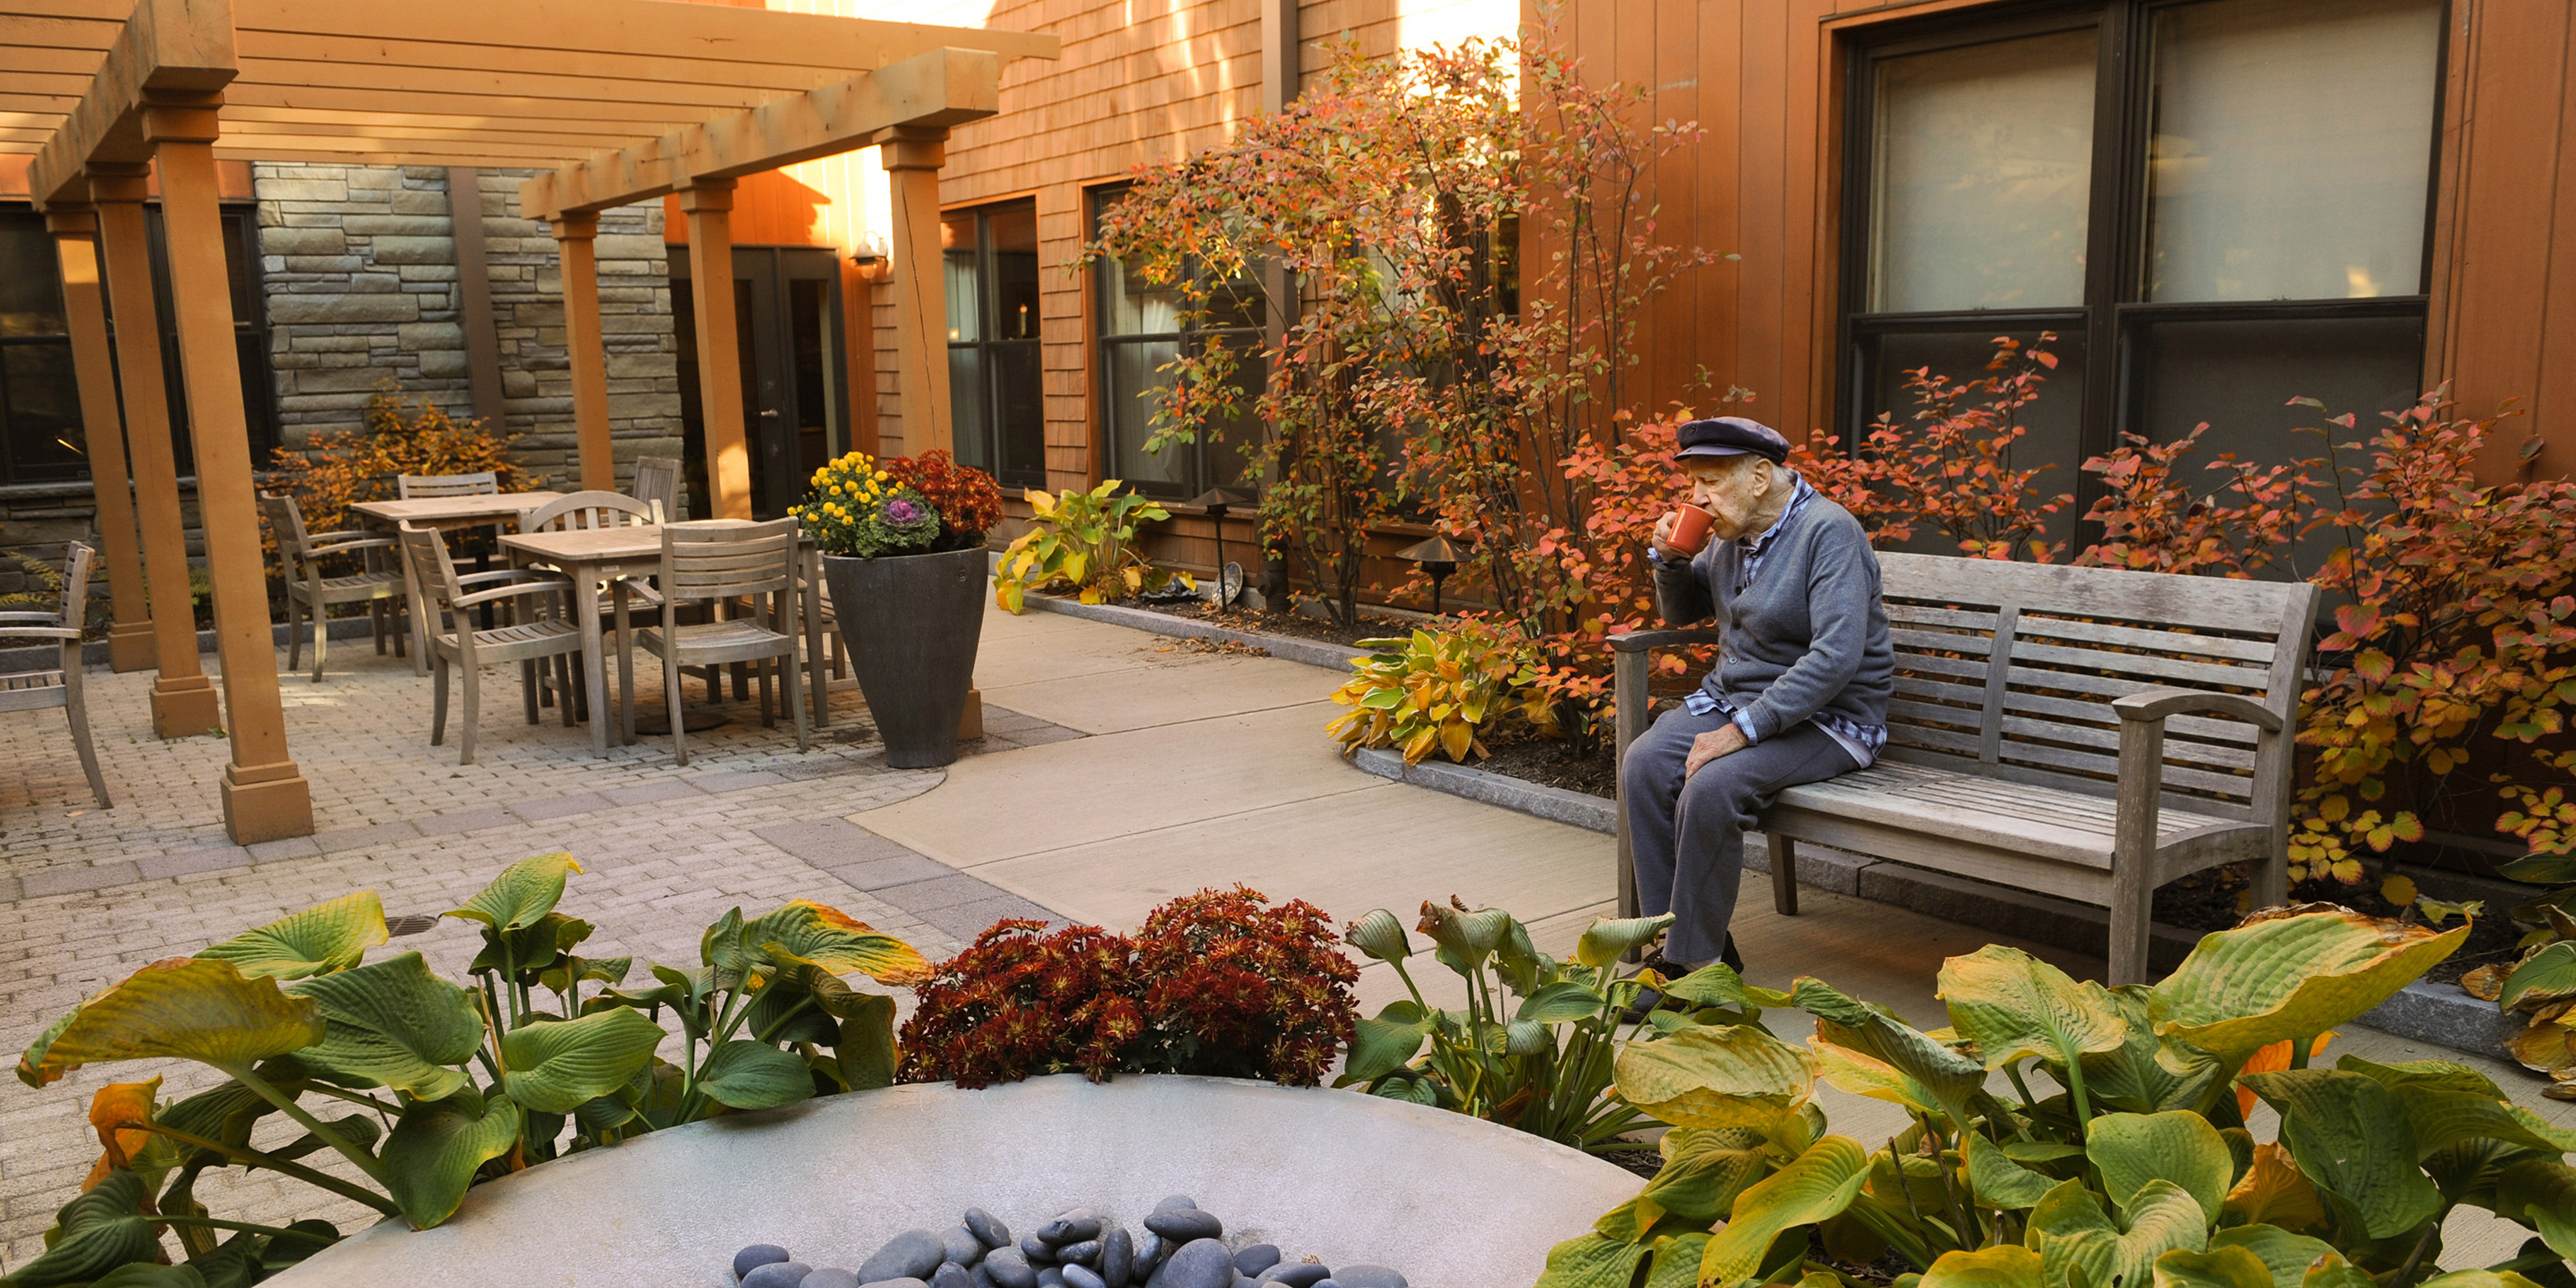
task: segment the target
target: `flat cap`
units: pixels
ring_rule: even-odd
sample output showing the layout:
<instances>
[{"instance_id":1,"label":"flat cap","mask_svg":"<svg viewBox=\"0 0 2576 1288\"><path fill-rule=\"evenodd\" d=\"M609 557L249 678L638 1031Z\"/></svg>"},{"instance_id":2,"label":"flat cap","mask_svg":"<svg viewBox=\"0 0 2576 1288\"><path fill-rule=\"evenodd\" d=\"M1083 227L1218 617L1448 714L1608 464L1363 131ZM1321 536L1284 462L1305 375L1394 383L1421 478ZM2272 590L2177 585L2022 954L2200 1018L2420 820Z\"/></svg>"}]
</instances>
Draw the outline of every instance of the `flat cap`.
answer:
<instances>
[{"instance_id":1,"label":"flat cap","mask_svg":"<svg viewBox=\"0 0 2576 1288\"><path fill-rule=\"evenodd\" d=\"M1679 427L1677 459L1733 456L1749 454L1761 456L1776 464L1784 464L1791 447L1783 436L1769 427L1743 417L1720 417L1690 421Z\"/></svg>"}]
</instances>

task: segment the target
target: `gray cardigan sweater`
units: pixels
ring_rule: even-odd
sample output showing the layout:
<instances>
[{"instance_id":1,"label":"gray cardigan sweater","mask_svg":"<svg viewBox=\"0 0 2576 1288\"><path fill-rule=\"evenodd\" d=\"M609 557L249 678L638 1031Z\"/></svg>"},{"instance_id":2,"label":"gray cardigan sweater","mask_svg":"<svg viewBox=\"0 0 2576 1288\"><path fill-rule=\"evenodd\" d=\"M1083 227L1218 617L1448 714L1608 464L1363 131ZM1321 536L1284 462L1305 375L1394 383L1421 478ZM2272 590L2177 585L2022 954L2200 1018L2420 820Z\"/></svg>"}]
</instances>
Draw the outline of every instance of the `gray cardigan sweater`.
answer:
<instances>
[{"instance_id":1,"label":"gray cardigan sweater","mask_svg":"<svg viewBox=\"0 0 2576 1288\"><path fill-rule=\"evenodd\" d=\"M1893 684L1892 647L1878 561L1857 519L1830 499L1817 495L1785 527L1759 561L1756 580L1739 595L1735 590L1744 542L1712 541L1688 565L1662 567L1654 575L1659 612L1668 625L1687 626L1714 615L1724 633L1718 661L1702 687L1746 713L1762 741L1823 711L1868 726L1885 726Z\"/></svg>"}]
</instances>

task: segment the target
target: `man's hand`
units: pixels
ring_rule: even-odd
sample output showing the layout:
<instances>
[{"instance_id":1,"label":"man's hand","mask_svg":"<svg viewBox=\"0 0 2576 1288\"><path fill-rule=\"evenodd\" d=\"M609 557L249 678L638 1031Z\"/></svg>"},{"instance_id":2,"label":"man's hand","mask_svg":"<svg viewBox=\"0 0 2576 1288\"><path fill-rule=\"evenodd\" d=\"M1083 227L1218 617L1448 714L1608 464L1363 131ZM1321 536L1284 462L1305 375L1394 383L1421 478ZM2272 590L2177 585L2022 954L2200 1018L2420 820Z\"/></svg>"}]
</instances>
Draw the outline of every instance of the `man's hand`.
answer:
<instances>
[{"instance_id":1,"label":"man's hand","mask_svg":"<svg viewBox=\"0 0 2576 1288\"><path fill-rule=\"evenodd\" d=\"M1677 521L1677 513L1667 511L1656 523L1651 535L1650 544L1663 558L1667 563L1675 566L1688 564L1693 557L1692 553L1678 549L1671 540Z\"/></svg>"},{"instance_id":2,"label":"man's hand","mask_svg":"<svg viewBox=\"0 0 2576 1288\"><path fill-rule=\"evenodd\" d=\"M1686 779L1709 762L1745 748L1750 744L1741 729L1730 720L1718 728L1696 736L1686 757L1685 770Z\"/></svg>"}]
</instances>

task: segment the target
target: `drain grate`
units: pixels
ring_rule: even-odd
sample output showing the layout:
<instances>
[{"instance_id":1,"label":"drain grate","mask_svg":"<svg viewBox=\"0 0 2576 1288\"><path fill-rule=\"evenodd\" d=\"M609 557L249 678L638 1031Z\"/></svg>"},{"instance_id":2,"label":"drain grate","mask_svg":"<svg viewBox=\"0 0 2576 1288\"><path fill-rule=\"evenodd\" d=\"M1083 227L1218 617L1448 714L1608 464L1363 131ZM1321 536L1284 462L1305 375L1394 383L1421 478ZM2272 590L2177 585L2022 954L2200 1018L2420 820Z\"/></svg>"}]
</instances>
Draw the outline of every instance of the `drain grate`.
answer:
<instances>
[{"instance_id":1,"label":"drain grate","mask_svg":"<svg viewBox=\"0 0 2576 1288\"><path fill-rule=\"evenodd\" d=\"M435 916L414 914L388 918L386 924L389 935L397 937L422 933L434 928L439 918Z\"/></svg>"}]
</instances>

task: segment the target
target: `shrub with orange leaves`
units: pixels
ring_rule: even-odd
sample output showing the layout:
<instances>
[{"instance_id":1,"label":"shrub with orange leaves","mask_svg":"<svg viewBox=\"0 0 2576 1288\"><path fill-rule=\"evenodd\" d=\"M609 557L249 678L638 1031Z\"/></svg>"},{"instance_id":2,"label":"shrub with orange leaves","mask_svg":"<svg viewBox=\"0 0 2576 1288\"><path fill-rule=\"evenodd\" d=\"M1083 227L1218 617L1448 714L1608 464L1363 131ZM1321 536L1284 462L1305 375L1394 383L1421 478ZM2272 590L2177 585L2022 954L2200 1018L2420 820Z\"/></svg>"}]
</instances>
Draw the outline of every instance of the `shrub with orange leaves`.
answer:
<instances>
[{"instance_id":1,"label":"shrub with orange leaves","mask_svg":"<svg viewBox=\"0 0 2576 1288\"><path fill-rule=\"evenodd\" d=\"M272 454L267 489L295 497L309 532L320 533L346 528L351 505L394 497L397 476L494 472L504 492L540 487L546 479L509 458L515 435L492 429L479 419L457 420L431 402L406 400L389 380L368 401L363 428L315 435L302 450L280 447ZM263 519L263 545L273 559L277 546Z\"/></svg>"}]
</instances>

